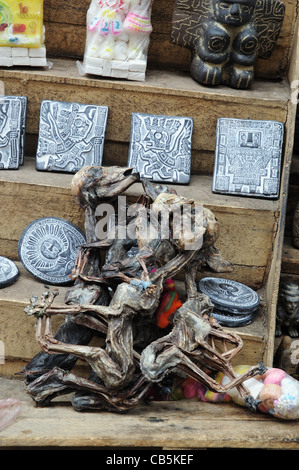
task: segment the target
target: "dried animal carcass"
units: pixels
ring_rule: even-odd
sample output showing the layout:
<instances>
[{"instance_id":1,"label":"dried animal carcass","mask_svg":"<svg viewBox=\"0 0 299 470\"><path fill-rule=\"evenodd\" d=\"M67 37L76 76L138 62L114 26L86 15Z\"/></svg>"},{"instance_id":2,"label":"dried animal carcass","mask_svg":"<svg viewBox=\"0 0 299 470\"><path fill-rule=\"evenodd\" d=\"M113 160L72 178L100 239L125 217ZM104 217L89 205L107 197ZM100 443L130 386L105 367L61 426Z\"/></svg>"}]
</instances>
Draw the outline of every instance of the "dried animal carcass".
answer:
<instances>
[{"instance_id":1,"label":"dried animal carcass","mask_svg":"<svg viewBox=\"0 0 299 470\"><path fill-rule=\"evenodd\" d=\"M256 405L243 383L247 378L263 372L263 366L259 363L240 376L236 376L231 365L231 359L242 349L242 339L237 335L224 331L211 315L213 307L208 297L198 292L195 283L197 272L206 265L218 272L233 270L231 264L222 259L214 245L219 235L219 225L213 213L195 201L180 196L168 188L142 181L144 193L124 220L118 220L112 237L108 234L104 240L98 240L96 236L97 217L96 213L98 205L107 201L112 202L139 178L131 169L92 167L84 167L73 178L73 192L76 200L85 211L87 243L81 247L73 273L74 286L69 289L64 304L56 305L56 292L47 292L39 299L34 297L26 310L28 315L34 314L37 318L37 339L42 349L42 368L39 359L34 358L24 370L27 391L39 405L45 405L55 396L62 393L76 392L71 400L76 410L91 408L124 411L145 400L153 383L163 384L163 380L170 374L178 374L192 377L206 384L211 389L220 393L235 386L251 407ZM186 298L183 304L174 315L172 327L166 331L157 327L155 317L167 279L175 277L180 272L185 276ZM91 365L92 372L88 380L71 373L73 358L81 358ZM80 341L81 328L89 333L93 331L104 336L104 347L94 347ZM64 327L64 335L59 333L54 337L51 330L51 316L61 314L66 316L72 328ZM167 215L167 224L157 215L154 234L144 231L144 219L149 220L153 210ZM213 379L212 374L218 371L224 372L232 381L224 388ZM131 224L134 228L134 236L121 238L116 236L124 225ZM186 207L190 208L181 219L175 217L175 211ZM112 291L112 297L108 303L107 293ZM47 358L55 356L57 363ZM72 337L74 327L78 335ZM65 360L68 367L63 367Z\"/></svg>"}]
</instances>

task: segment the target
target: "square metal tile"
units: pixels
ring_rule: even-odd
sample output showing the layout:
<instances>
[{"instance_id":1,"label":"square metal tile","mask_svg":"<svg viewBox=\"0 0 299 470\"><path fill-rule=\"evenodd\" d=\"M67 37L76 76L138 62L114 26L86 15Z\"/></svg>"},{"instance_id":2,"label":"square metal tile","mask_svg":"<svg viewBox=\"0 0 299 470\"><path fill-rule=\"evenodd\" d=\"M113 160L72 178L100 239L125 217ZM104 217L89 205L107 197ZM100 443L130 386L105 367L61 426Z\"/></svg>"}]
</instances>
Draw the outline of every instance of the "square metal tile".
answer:
<instances>
[{"instance_id":1,"label":"square metal tile","mask_svg":"<svg viewBox=\"0 0 299 470\"><path fill-rule=\"evenodd\" d=\"M184 117L155 115L139 113L133 113L131 123L131 135L129 153L128 166L132 167L140 173L141 178L148 178L155 182L189 184L190 180L191 156L192 135L193 131L193 119L189 117Z\"/></svg>"},{"instance_id":2,"label":"square metal tile","mask_svg":"<svg viewBox=\"0 0 299 470\"><path fill-rule=\"evenodd\" d=\"M27 106L27 97L25 96L6 96L6 99L17 99L21 101L21 116L20 137L20 148L19 161L19 165L23 165L24 163L24 152L26 133L26 128Z\"/></svg>"},{"instance_id":3,"label":"square metal tile","mask_svg":"<svg viewBox=\"0 0 299 470\"><path fill-rule=\"evenodd\" d=\"M41 104L38 143L36 159L36 170L75 173L81 168L86 165L91 165L100 166L102 163L105 136L108 114L108 106L101 106L45 100Z\"/></svg>"},{"instance_id":4,"label":"square metal tile","mask_svg":"<svg viewBox=\"0 0 299 470\"><path fill-rule=\"evenodd\" d=\"M276 121L248 120L225 118L220 118L217 123L214 173L213 178L213 192L224 194L263 198L270 198L275 199L279 197L282 150L284 130L284 124Z\"/></svg>"},{"instance_id":5,"label":"square metal tile","mask_svg":"<svg viewBox=\"0 0 299 470\"><path fill-rule=\"evenodd\" d=\"M19 165L23 163L24 153L24 146L25 132L26 118L27 98L25 97L11 96L1 96L0 99L0 169L18 169Z\"/></svg>"}]
</instances>

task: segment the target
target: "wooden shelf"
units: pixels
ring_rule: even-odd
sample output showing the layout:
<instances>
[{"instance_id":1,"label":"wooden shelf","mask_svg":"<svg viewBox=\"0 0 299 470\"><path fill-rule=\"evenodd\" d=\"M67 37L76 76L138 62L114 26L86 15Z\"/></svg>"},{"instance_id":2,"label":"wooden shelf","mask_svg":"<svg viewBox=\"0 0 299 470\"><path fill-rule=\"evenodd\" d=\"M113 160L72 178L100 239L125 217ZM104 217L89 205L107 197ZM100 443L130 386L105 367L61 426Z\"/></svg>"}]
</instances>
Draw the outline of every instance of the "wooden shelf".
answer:
<instances>
[{"instance_id":1,"label":"wooden shelf","mask_svg":"<svg viewBox=\"0 0 299 470\"><path fill-rule=\"evenodd\" d=\"M183 196L192 197L213 211L220 223L221 230L217 246L224 257L235 265L235 270L231 277L247 284L256 289L262 287L269 268L269 263L272 253L272 244L279 215L279 201L262 199L221 195L212 193L212 176L192 175L190 184L186 186L182 185L171 185ZM71 183L73 175L49 172L36 171L34 158L25 158L25 164L16 171L1 171L0 176L0 192L1 200L0 217L10 223L3 224L0 230L0 253L14 260L18 260L17 246L19 238L28 224L37 218L48 216L54 216L66 219L84 229L84 212L75 204L71 192ZM129 198L137 198L141 192L141 184L136 184L127 193Z\"/></svg>"},{"instance_id":2,"label":"wooden shelf","mask_svg":"<svg viewBox=\"0 0 299 470\"><path fill-rule=\"evenodd\" d=\"M31 360L33 356L39 352L40 348L35 338L35 325L36 321L34 317L29 317L25 314L24 309L29 303L32 296L40 296L45 290L44 283L37 280L24 268L20 262L17 262L20 274L16 283L6 288L0 290L0 310L1 332L1 340L5 346L5 364L0 365L0 375L10 377L21 371L25 364ZM247 326L239 328L227 329L238 333L244 341L244 347L238 358L238 364L248 363L254 364L259 362L263 356L266 345L267 331L267 323L263 306L265 301L263 289L259 293L262 305L253 323ZM59 316L54 318L52 323L54 333L64 321L64 316ZM59 292L59 297L56 303L64 303L64 297L67 287L63 286L58 288ZM88 375L89 367L82 361L80 364ZM94 338L93 345L97 345L97 338Z\"/></svg>"},{"instance_id":3,"label":"wooden shelf","mask_svg":"<svg viewBox=\"0 0 299 470\"><path fill-rule=\"evenodd\" d=\"M151 113L163 115L190 116L194 121L192 144L192 174L212 174L214 161L215 135L218 117L226 117L274 120L286 123L288 114L288 104L290 89L287 79L275 81L256 80L251 90L236 90L223 86L212 88L201 86L191 78L189 72L148 69L145 82L139 82L80 75L75 60L69 59L49 59L54 64L51 69L34 69L26 68L0 69L0 80L5 81L5 94L22 95L28 96L27 125L27 148L33 151L37 138L41 100L45 99L104 105L109 107L108 120L103 161L103 165L127 164L131 124L131 114L135 112Z\"/></svg>"},{"instance_id":4,"label":"wooden shelf","mask_svg":"<svg viewBox=\"0 0 299 470\"><path fill-rule=\"evenodd\" d=\"M31 399L24 391L23 383L16 380L10 380L0 377L1 398L16 398L22 401L21 411L12 424L0 432L0 449L53 449L89 448L98 450L110 449L109 455L117 454L119 448L131 450L132 455L139 455L140 450L147 450L156 454L159 450L177 450L180 455L186 450L194 451L199 450L240 449L244 454L244 449L291 450L298 450L298 423L282 421L261 413L253 413L242 407L231 403L215 404L190 401L168 402L155 402L148 406L140 406L123 415L105 412L85 413L76 411L67 403L60 398L55 399L51 407L36 408Z\"/></svg>"},{"instance_id":5,"label":"wooden shelf","mask_svg":"<svg viewBox=\"0 0 299 470\"><path fill-rule=\"evenodd\" d=\"M282 273L289 275L299 275L299 249L294 247L292 243L292 239L290 237L286 237L284 241L282 260Z\"/></svg>"}]
</instances>

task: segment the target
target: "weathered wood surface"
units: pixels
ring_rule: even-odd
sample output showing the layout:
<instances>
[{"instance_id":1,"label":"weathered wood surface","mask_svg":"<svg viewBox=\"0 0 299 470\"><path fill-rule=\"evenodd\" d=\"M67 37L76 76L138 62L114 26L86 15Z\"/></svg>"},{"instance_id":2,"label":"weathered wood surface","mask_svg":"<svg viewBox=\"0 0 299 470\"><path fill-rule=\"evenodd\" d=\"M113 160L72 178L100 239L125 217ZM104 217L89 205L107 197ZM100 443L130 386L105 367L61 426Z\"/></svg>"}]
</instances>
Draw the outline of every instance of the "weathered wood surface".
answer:
<instances>
[{"instance_id":1,"label":"weathered wood surface","mask_svg":"<svg viewBox=\"0 0 299 470\"><path fill-rule=\"evenodd\" d=\"M238 269L237 273L244 271L242 278L253 287L258 288L263 285L271 260L272 255L271 251L279 209L278 201L258 199L243 198L213 194L211 189L212 181L209 176L192 176L190 186L172 186L183 196L192 197L213 211L220 223L221 233L217 246L225 258L235 264ZM34 159L28 159L18 171L3 171L0 175L0 196L2 202L0 212L1 220L8 221L0 227L0 248L2 255L18 260L17 247L19 238L28 224L37 218L48 216L54 216L67 219L84 230L84 213L75 203L71 194L71 185L72 175L66 174L35 171ZM136 184L128 191L127 195L136 200L141 193L141 185Z\"/></svg>"},{"instance_id":2,"label":"weathered wood surface","mask_svg":"<svg viewBox=\"0 0 299 470\"><path fill-rule=\"evenodd\" d=\"M253 413L242 407L231 403L221 404L214 404L189 401L169 402L155 402L148 406L140 406L123 415L105 412L83 413L74 411L72 407L58 399L48 408L36 408L24 391L22 382L0 378L0 393L2 398L16 397L22 401L22 411L11 425L0 432L0 448L18 448L43 447L60 448L85 447L113 449L121 448L130 449L178 449L182 450L211 449L262 449L299 450L299 427L296 421L282 421L260 413Z\"/></svg>"},{"instance_id":3,"label":"weathered wood surface","mask_svg":"<svg viewBox=\"0 0 299 470\"><path fill-rule=\"evenodd\" d=\"M79 3L75 0L64 2L57 0L50 0L45 3L46 48L49 56L82 58L84 53L86 33L86 13L91 0L84 0ZM149 67L153 66L167 69L174 68L189 69L190 59L190 53L185 49L170 43L171 26L174 4L174 0L156 0L153 5L152 14L153 31L148 52L148 61ZM294 34L294 24L297 15L296 0L285 0L286 12L280 35L275 49L270 59L266 60L258 60L256 66L256 76L273 79L281 76L287 71Z\"/></svg>"},{"instance_id":4,"label":"weathered wood surface","mask_svg":"<svg viewBox=\"0 0 299 470\"><path fill-rule=\"evenodd\" d=\"M217 91L197 84L186 72L155 71L149 70L145 82L135 82L119 80L104 80L93 77L80 76L75 61L55 59L51 70L0 69L0 80L4 81L6 94L28 96L27 122L26 127L27 134L36 136L33 144L28 143L29 153L35 154L40 112L41 100L45 99L104 105L109 107L108 119L103 161L105 165L117 164L127 165L131 125L131 114L135 112L180 116L188 116L194 118L194 125L192 141L192 174L202 173L213 174L215 139L217 120L221 117L260 119L286 122L288 115L289 86L286 80L280 82L256 81L251 90L236 90L223 86L217 87Z\"/></svg>"},{"instance_id":5,"label":"weathered wood surface","mask_svg":"<svg viewBox=\"0 0 299 470\"><path fill-rule=\"evenodd\" d=\"M294 247L292 243L292 239L290 237L286 237L284 241L283 253L282 260L282 272L286 274L290 274L299 275L299 249Z\"/></svg>"},{"instance_id":6,"label":"weathered wood surface","mask_svg":"<svg viewBox=\"0 0 299 470\"><path fill-rule=\"evenodd\" d=\"M0 290L0 338L4 345L5 349L5 363L0 365L0 376L10 377L21 371L24 366L40 349L35 337L35 329L36 319L25 314L24 309L29 303L31 296L39 296L45 291L45 287L43 283L37 280L18 262L20 274L17 282L11 286ZM267 324L265 310L261 308L254 322L250 325L233 330L238 332L244 341L244 346L242 350L238 355L235 362L239 364L248 363L253 365L262 360L266 362L267 336ZM53 319L53 331L55 332L64 320L64 316L60 316ZM66 287L59 287L59 303L63 303ZM95 337L92 341L92 345L99 345L99 339ZM263 291L261 291L262 305L265 301ZM89 367L85 366L85 370L88 376ZM87 364L79 361L82 367Z\"/></svg>"}]
</instances>

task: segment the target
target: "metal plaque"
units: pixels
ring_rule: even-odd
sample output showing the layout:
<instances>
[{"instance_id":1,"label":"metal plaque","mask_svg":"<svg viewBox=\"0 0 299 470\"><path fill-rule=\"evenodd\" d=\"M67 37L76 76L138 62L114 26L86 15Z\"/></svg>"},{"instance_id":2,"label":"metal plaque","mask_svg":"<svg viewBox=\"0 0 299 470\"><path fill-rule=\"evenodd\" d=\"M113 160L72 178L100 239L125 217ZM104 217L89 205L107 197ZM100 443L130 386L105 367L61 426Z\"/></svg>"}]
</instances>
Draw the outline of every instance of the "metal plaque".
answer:
<instances>
[{"instance_id":1,"label":"metal plaque","mask_svg":"<svg viewBox=\"0 0 299 470\"><path fill-rule=\"evenodd\" d=\"M238 327L245 326L253 322L256 316L256 312L254 312L246 314L234 315L236 314L231 314L227 312L222 312L215 310L214 310L212 314L213 317L217 320L220 325L228 327Z\"/></svg>"},{"instance_id":2,"label":"metal plaque","mask_svg":"<svg viewBox=\"0 0 299 470\"><path fill-rule=\"evenodd\" d=\"M20 164L22 164L24 155L24 149L25 127L27 100L25 97L11 96L1 96L0 99L0 169L18 169Z\"/></svg>"},{"instance_id":3,"label":"metal plaque","mask_svg":"<svg viewBox=\"0 0 299 470\"><path fill-rule=\"evenodd\" d=\"M234 314L242 313L243 314L252 312L256 310L260 303L259 295L251 288L241 283L228 279L223 278L206 277L199 281L198 286L200 291L208 296L217 310L225 311Z\"/></svg>"},{"instance_id":4,"label":"metal plaque","mask_svg":"<svg viewBox=\"0 0 299 470\"><path fill-rule=\"evenodd\" d=\"M216 138L215 161L213 180L213 192L231 195L249 196L274 199L279 197L282 151L284 128L283 123L275 121L245 120L240 119L220 118L217 124Z\"/></svg>"},{"instance_id":5,"label":"metal plaque","mask_svg":"<svg viewBox=\"0 0 299 470\"><path fill-rule=\"evenodd\" d=\"M73 269L76 260L79 247L86 242L86 238L81 230L66 220L54 217L46 217L31 222L26 228L20 238L18 245L18 252L20 260L26 269L38 279L51 284L56 285L66 284L70 282L69 276Z\"/></svg>"},{"instance_id":6,"label":"metal plaque","mask_svg":"<svg viewBox=\"0 0 299 470\"><path fill-rule=\"evenodd\" d=\"M85 165L91 165L100 166L102 163L105 136L108 114L108 107L102 106L44 100L41 104L38 144L36 159L36 170L75 173Z\"/></svg>"},{"instance_id":7,"label":"metal plaque","mask_svg":"<svg viewBox=\"0 0 299 470\"><path fill-rule=\"evenodd\" d=\"M14 262L7 258L0 256L0 288L3 288L8 286L12 284L17 280L19 273L18 267L17 266Z\"/></svg>"},{"instance_id":8,"label":"metal plaque","mask_svg":"<svg viewBox=\"0 0 299 470\"><path fill-rule=\"evenodd\" d=\"M129 153L128 166L133 168L140 173L140 178L148 178L156 182L188 184L190 182L191 154L191 150L193 127L193 119L188 117L179 117L136 113L132 113L131 134Z\"/></svg>"}]
</instances>

